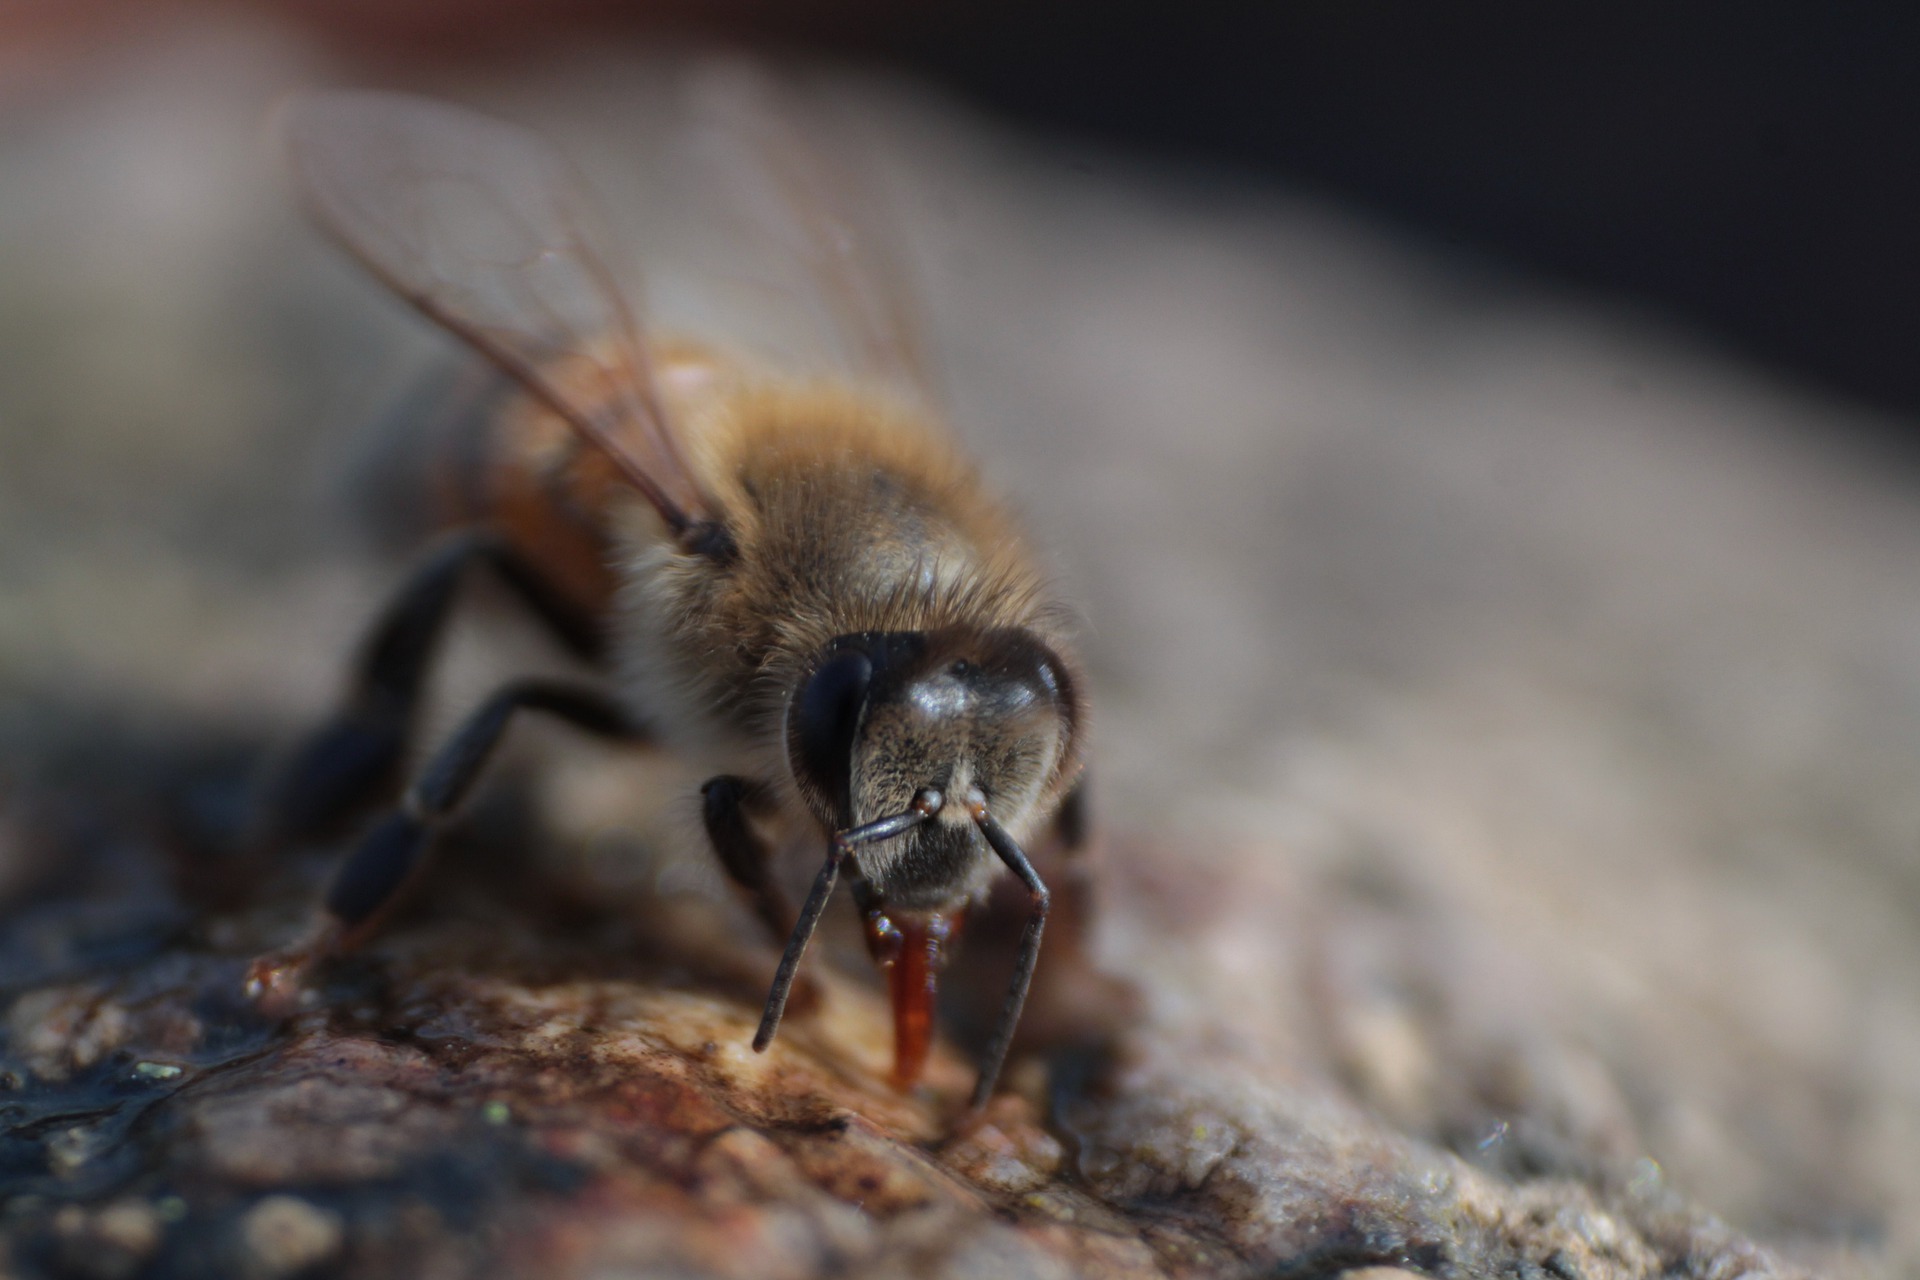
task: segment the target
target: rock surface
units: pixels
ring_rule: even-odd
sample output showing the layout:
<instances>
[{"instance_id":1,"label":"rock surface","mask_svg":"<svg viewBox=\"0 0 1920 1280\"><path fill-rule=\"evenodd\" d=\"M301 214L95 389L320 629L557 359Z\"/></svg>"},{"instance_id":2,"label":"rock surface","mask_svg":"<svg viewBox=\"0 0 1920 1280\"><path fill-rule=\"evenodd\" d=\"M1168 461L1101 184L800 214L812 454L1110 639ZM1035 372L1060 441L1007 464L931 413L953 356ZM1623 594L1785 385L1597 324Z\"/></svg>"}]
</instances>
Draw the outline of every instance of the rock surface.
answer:
<instances>
[{"instance_id":1,"label":"rock surface","mask_svg":"<svg viewBox=\"0 0 1920 1280\"><path fill-rule=\"evenodd\" d=\"M849 937L822 952L815 1000L764 1057L746 1048L774 955L714 883L671 761L600 758L546 735L507 766L408 914L279 1023L239 998L245 960L293 935L334 850L258 865L238 856L254 781L275 749L323 710L352 635L396 570L348 549L320 491L360 465L335 445L376 405L364 369L414 370L423 340L298 231L252 133L263 101L313 65L278 34L232 33L156 47L47 100L1 143L0 316L0 1276L1570 1276L1905 1275L1920 1263L1920 808L1920 627L1910 575L1920 549L1912 481L1818 440L1845 416L1643 324L1582 311L1417 255L1329 209L1274 193L1228 192L995 135L939 106L870 85L849 91L885 128L965 435L1029 511L1086 605L1098 704L1099 910L1082 955L1063 933L1007 1093L969 1120L965 1049L943 1042L917 1094L888 1088L886 1012ZM618 191L617 155L661 135L663 66L604 56L461 92L549 125ZM464 637L441 692L452 709L540 655L511 628L492 644ZM957 1042L1002 964L991 919L952 982ZM662 312L699 295L659 252Z\"/></svg>"},{"instance_id":2,"label":"rock surface","mask_svg":"<svg viewBox=\"0 0 1920 1280\"><path fill-rule=\"evenodd\" d=\"M270 911L128 925L58 900L9 928L8 1111L7 1242L22 1274L291 1276L329 1265L346 1274L710 1275L714 1277L1325 1274L1396 1264L1436 1275L1790 1274L1792 1270L1662 1185L1657 1168L1582 1151L1583 1167L1514 1175L1484 1141L1471 1160L1393 1129L1336 1082L1306 1070L1251 974L1283 976L1294 961L1278 907L1289 895L1248 860L1126 845L1109 871L1131 935L1154 938L1147 1015L1108 1045L1028 1058L985 1114L963 1115L970 1067L949 1048L912 1097L888 1087L890 1029L879 994L825 972L813 1004L764 1057L749 1049L766 946L741 954L737 921L693 898L611 916L537 911L505 875L492 893L442 874L436 909L397 928L365 959L336 964L304 1013L276 1025L237 998L245 956L275 932ZM1362 1072L1405 1074L1421 1040L1414 1030L1361 1049ZM33 934L79 944L44 960L19 945Z\"/></svg>"}]
</instances>

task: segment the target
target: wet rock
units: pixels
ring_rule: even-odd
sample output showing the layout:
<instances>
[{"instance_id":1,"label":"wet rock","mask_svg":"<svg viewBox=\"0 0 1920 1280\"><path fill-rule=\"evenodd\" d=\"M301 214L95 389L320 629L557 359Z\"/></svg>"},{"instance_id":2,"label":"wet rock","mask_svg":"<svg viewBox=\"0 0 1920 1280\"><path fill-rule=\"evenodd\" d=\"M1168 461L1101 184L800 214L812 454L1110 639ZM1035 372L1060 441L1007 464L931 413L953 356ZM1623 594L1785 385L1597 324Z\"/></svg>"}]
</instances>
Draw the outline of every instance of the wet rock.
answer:
<instances>
[{"instance_id":1,"label":"wet rock","mask_svg":"<svg viewBox=\"0 0 1920 1280\"><path fill-rule=\"evenodd\" d=\"M241 1217L238 1230L241 1253L238 1266L243 1274L256 1280L281 1280L337 1256L345 1239L340 1215L319 1208L304 1199L289 1195L271 1195L258 1202Z\"/></svg>"},{"instance_id":2,"label":"wet rock","mask_svg":"<svg viewBox=\"0 0 1920 1280\"><path fill-rule=\"evenodd\" d=\"M63 1205L53 1216L52 1225L58 1244L55 1255L67 1269L90 1280L124 1280L137 1274L157 1251L162 1241L165 1226L152 1206L137 1198L112 1202L90 1211L75 1204Z\"/></svg>"},{"instance_id":3,"label":"wet rock","mask_svg":"<svg viewBox=\"0 0 1920 1280\"><path fill-rule=\"evenodd\" d=\"M1008 1079L1022 1086L973 1116L963 1109L972 1071L951 1043L938 1047L924 1086L905 1096L891 1089L887 1005L858 971L818 970L816 999L764 1056L747 1049L758 1011L729 915L674 898L563 927L514 901L441 880L448 902L321 975L309 1010L275 1025L232 997L246 957L205 952L158 989L140 967L16 993L8 1015L16 1103L46 1116L14 1158L39 1163L40 1208L16 1198L6 1229L17 1253L77 1274L123 1277L143 1268L278 1278L349 1263L357 1276L489 1265L546 1277L627 1271L731 1277L1334 1274L1371 1266L1409 1266L1430 1274L1550 1273L1622 1278L1713 1273L1732 1264L1783 1276L1792 1270L1672 1197L1565 1177L1508 1178L1392 1128L1311 1068L1273 1012L1209 993L1259 994L1232 973L1296 968L1290 934L1269 928L1281 906L1259 864L1225 859L1208 873L1219 892L1181 898L1149 893L1169 855L1143 845L1113 850L1112 918L1129 926L1180 915L1182 929L1126 929L1155 955L1133 1000L1148 1011L1134 1024L1109 1027L1105 1042L1030 1052ZM272 930L268 914L230 918L222 936L257 939ZM137 1116L139 1124L101 1123L100 1110ZM88 1032L113 1008L111 1038ZM162 1045L178 1070L152 1071ZM178 1198L165 1216L148 1196Z\"/></svg>"}]
</instances>

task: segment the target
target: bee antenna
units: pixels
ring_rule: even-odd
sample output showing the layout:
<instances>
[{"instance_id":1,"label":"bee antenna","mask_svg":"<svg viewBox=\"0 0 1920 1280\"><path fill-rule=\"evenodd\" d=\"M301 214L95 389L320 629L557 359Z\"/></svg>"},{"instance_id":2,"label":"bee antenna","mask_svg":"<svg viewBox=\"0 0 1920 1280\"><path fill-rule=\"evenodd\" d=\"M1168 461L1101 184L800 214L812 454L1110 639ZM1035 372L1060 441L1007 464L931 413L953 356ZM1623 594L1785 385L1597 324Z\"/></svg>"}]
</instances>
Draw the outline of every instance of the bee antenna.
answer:
<instances>
[{"instance_id":1,"label":"bee antenna","mask_svg":"<svg viewBox=\"0 0 1920 1280\"><path fill-rule=\"evenodd\" d=\"M938 792L922 792L907 811L834 834L830 839L826 858L786 945L752 1046L756 1052L763 1052L773 1039L785 1010L798 966L838 879L843 864L856 848L900 835L932 817L940 808L941 798Z\"/></svg>"},{"instance_id":2,"label":"bee antenna","mask_svg":"<svg viewBox=\"0 0 1920 1280\"><path fill-rule=\"evenodd\" d=\"M1016 840L992 817L979 790L971 791L965 800L970 815L996 854L1021 880L1030 894L1030 913L1022 936L1015 970L984 1059L970 1105L976 1110L983 1107L993 1092L1029 991L1050 906L1050 894Z\"/></svg>"}]
</instances>

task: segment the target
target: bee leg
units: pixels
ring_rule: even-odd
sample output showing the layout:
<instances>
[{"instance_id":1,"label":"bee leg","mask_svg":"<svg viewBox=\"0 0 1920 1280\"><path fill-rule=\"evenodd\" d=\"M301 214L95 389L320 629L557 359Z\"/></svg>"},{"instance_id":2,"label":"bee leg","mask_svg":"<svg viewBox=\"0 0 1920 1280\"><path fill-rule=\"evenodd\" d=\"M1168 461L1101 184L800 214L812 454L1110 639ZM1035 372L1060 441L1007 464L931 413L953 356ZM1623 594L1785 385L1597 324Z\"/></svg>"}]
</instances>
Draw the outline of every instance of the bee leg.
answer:
<instances>
[{"instance_id":1,"label":"bee leg","mask_svg":"<svg viewBox=\"0 0 1920 1280\"><path fill-rule=\"evenodd\" d=\"M1063 851L1071 855L1081 853L1088 841L1090 820L1087 812L1086 783L1083 775L1066 794L1055 815L1054 830Z\"/></svg>"},{"instance_id":2,"label":"bee leg","mask_svg":"<svg viewBox=\"0 0 1920 1280\"><path fill-rule=\"evenodd\" d=\"M1020 847L987 811L983 802L972 805L972 816L994 851L1025 885L1030 897L1030 912L1021 940L1014 973L985 1055L970 1106L977 1110L985 1105L991 1096L1018 1023L1031 984L1050 907L1050 894Z\"/></svg>"},{"instance_id":3,"label":"bee leg","mask_svg":"<svg viewBox=\"0 0 1920 1280\"><path fill-rule=\"evenodd\" d=\"M488 564L573 653L591 659L602 644L594 629L500 539L475 530L455 535L433 551L381 613L363 640L343 708L303 743L270 787L265 806L265 842L313 838L339 826L396 791L424 683L467 566L477 561Z\"/></svg>"},{"instance_id":4,"label":"bee leg","mask_svg":"<svg viewBox=\"0 0 1920 1280\"><path fill-rule=\"evenodd\" d=\"M728 876L747 894L756 913L777 943L791 935L796 918L792 905L771 874L772 849L748 821L753 813L766 811L773 798L765 782L723 774L707 781L702 788L704 825L715 851Z\"/></svg>"},{"instance_id":5,"label":"bee leg","mask_svg":"<svg viewBox=\"0 0 1920 1280\"><path fill-rule=\"evenodd\" d=\"M1087 943L1093 920L1096 868L1087 853L1091 833L1086 798L1086 783L1083 776L1065 796L1054 818L1053 829L1059 848L1057 892L1053 919L1054 945L1050 952L1049 969L1069 960L1074 967L1087 968ZM1043 987L1049 979L1043 974Z\"/></svg>"},{"instance_id":6,"label":"bee leg","mask_svg":"<svg viewBox=\"0 0 1920 1280\"><path fill-rule=\"evenodd\" d=\"M1099 851L1092 847L1084 776L1063 799L1052 826L1059 851L1050 874L1053 893L1045 961L1035 975L1020 1040L1050 1053L1100 1051L1135 1020L1141 1001L1137 990L1130 982L1101 972L1093 959L1092 940L1098 905Z\"/></svg>"},{"instance_id":7,"label":"bee leg","mask_svg":"<svg viewBox=\"0 0 1920 1280\"><path fill-rule=\"evenodd\" d=\"M365 940L423 867L435 836L472 788L517 711L539 710L602 737L642 742L651 735L615 699L596 689L565 681L530 679L507 684L474 711L432 758L394 812L375 825L337 871L325 895L322 923L309 938L292 948L257 959L249 970L247 992L264 1003L281 1004L317 959L349 949Z\"/></svg>"}]
</instances>

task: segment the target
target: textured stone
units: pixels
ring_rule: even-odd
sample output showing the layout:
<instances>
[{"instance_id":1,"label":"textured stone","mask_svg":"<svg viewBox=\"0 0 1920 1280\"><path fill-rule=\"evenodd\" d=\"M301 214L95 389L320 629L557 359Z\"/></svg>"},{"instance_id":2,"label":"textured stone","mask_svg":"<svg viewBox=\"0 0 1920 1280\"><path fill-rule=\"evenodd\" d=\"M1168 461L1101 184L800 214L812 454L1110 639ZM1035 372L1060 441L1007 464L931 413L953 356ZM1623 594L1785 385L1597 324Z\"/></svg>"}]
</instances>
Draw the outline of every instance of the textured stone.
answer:
<instances>
[{"instance_id":1,"label":"textured stone","mask_svg":"<svg viewBox=\"0 0 1920 1280\"><path fill-rule=\"evenodd\" d=\"M341 1249L345 1233L339 1216L292 1195L271 1195L256 1203L239 1221L242 1271L261 1280L281 1280L333 1258Z\"/></svg>"}]
</instances>

